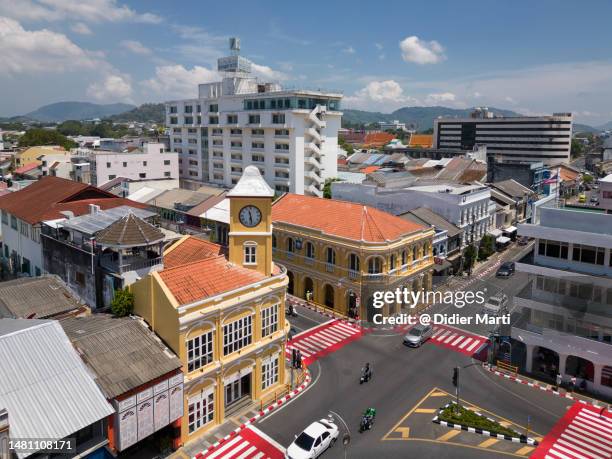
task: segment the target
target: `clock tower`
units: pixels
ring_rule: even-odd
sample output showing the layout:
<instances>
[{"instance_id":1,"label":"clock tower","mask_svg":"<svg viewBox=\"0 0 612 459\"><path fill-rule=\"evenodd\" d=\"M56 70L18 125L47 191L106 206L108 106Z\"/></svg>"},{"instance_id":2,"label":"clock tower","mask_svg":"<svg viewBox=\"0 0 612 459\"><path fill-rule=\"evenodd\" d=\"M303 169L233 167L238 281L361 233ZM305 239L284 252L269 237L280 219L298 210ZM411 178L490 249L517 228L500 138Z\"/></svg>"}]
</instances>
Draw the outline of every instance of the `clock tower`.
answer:
<instances>
[{"instance_id":1,"label":"clock tower","mask_svg":"<svg viewBox=\"0 0 612 459\"><path fill-rule=\"evenodd\" d=\"M256 270L267 276L272 274L272 203L275 193L262 177L258 168L254 166L247 166L239 181L227 195L230 200L229 257L230 262L243 267Z\"/></svg>"}]
</instances>

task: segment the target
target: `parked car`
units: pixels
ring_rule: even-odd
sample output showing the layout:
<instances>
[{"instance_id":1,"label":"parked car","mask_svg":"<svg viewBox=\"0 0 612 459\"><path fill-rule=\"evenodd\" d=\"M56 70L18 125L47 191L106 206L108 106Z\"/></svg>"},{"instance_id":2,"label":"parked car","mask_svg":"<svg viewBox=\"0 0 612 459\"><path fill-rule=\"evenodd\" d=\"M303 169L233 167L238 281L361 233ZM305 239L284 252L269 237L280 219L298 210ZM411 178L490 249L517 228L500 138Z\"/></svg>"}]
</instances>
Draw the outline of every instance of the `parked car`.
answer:
<instances>
[{"instance_id":1,"label":"parked car","mask_svg":"<svg viewBox=\"0 0 612 459\"><path fill-rule=\"evenodd\" d=\"M513 262L505 262L501 264L496 273L496 277L508 277L512 276L515 272L515 263Z\"/></svg>"},{"instance_id":2,"label":"parked car","mask_svg":"<svg viewBox=\"0 0 612 459\"><path fill-rule=\"evenodd\" d=\"M500 293L493 296L488 299L488 300L484 305L482 311L483 314L487 314L493 316L498 316L502 315L507 312L507 308L509 300L507 295Z\"/></svg>"},{"instance_id":3,"label":"parked car","mask_svg":"<svg viewBox=\"0 0 612 459\"><path fill-rule=\"evenodd\" d=\"M578 199L579 203L586 203L586 195L583 193L580 194Z\"/></svg>"},{"instance_id":4,"label":"parked car","mask_svg":"<svg viewBox=\"0 0 612 459\"><path fill-rule=\"evenodd\" d=\"M599 200L597 195L592 195L590 199L590 202L593 203L598 203Z\"/></svg>"},{"instance_id":5,"label":"parked car","mask_svg":"<svg viewBox=\"0 0 612 459\"><path fill-rule=\"evenodd\" d=\"M518 246L519 245L524 246L528 244L529 242L529 238L525 236L519 236L517 239Z\"/></svg>"},{"instance_id":6,"label":"parked car","mask_svg":"<svg viewBox=\"0 0 612 459\"><path fill-rule=\"evenodd\" d=\"M417 324L404 336L403 341L404 345L412 347L419 347L427 340L433 335L433 327L430 325Z\"/></svg>"},{"instance_id":7,"label":"parked car","mask_svg":"<svg viewBox=\"0 0 612 459\"><path fill-rule=\"evenodd\" d=\"M287 449L285 457L288 459L314 459L318 457L325 451L335 443L339 435L339 430L337 425L332 421L328 419L321 419L310 424L301 434L296 436L295 439Z\"/></svg>"}]
</instances>

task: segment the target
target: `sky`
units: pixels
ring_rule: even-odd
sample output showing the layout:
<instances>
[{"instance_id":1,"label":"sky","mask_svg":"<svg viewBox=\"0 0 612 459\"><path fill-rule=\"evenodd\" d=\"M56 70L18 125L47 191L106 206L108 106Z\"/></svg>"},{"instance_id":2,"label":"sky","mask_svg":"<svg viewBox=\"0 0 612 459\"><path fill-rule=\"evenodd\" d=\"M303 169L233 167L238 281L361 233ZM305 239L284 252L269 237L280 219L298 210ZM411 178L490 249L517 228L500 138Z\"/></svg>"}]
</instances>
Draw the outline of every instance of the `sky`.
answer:
<instances>
[{"instance_id":1,"label":"sky","mask_svg":"<svg viewBox=\"0 0 612 459\"><path fill-rule=\"evenodd\" d=\"M490 106L509 109L528 115L573 111L576 121L598 126L612 120L612 2L607 0L469 1L315 1L304 2L236 0L232 2L129 0L0 0L0 116L23 114L49 103L70 100L104 103L121 102L137 104L192 97L197 94L197 84L218 80L215 59L228 54L228 37L241 37L242 54L253 62L253 71L260 79L278 81L287 86L343 91L343 107L388 113L400 107L440 105L454 107Z\"/></svg>"}]
</instances>

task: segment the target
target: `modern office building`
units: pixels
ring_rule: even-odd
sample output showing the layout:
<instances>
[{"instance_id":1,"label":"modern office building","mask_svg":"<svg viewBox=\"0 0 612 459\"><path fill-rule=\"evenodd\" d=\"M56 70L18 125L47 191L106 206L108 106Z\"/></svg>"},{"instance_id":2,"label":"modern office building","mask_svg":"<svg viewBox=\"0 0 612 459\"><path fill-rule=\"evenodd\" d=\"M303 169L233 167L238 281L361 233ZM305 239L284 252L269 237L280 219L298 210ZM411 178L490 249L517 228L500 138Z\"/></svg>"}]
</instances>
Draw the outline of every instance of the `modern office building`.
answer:
<instances>
[{"instance_id":1,"label":"modern office building","mask_svg":"<svg viewBox=\"0 0 612 459\"><path fill-rule=\"evenodd\" d=\"M338 132L341 120L340 103L342 94L312 90L288 90L275 83L262 83L250 74L251 62L238 55L238 46L233 46L232 55L218 59L218 70L224 74L222 81L199 85L198 98L166 102L166 124L169 130L171 151L179 153L180 175L184 182L208 182L229 187L236 184L248 164L257 166L268 184L277 192L289 192L321 196L325 179L335 177L337 170Z\"/></svg>"},{"instance_id":2,"label":"modern office building","mask_svg":"<svg viewBox=\"0 0 612 459\"><path fill-rule=\"evenodd\" d=\"M482 110L474 113L472 118L441 118L434 120L434 148L470 150L477 144L483 144L487 146L488 156L492 156L498 161L535 162L542 161L546 167L560 163L569 163L570 157L573 116L569 113L556 113L551 116L526 117L490 117L490 112Z\"/></svg>"},{"instance_id":3,"label":"modern office building","mask_svg":"<svg viewBox=\"0 0 612 459\"><path fill-rule=\"evenodd\" d=\"M535 223L518 224L518 234L536 239L534 255L534 263L541 266L573 272L604 276L612 276L612 216L604 213L587 209L582 209L559 206L554 198L537 209L537 215L531 220Z\"/></svg>"}]
</instances>

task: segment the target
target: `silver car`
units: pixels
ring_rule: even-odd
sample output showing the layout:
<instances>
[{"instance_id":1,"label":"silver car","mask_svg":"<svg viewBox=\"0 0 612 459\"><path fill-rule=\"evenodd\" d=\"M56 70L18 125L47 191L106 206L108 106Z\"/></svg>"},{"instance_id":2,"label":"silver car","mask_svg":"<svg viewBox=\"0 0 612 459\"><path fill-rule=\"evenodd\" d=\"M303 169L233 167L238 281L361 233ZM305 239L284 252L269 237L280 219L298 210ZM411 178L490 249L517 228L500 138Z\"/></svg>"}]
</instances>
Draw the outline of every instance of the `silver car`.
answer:
<instances>
[{"instance_id":1,"label":"silver car","mask_svg":"<svg viewBox=\"0 0 612 459\"><path fill-rule=\"evenodd\" d=\"M434 331L432 326L430 325L417 324L404 336L403 341L404 344L411 347L419 347L428 339L432 336Z\"/></svg>"}]
</instances>

